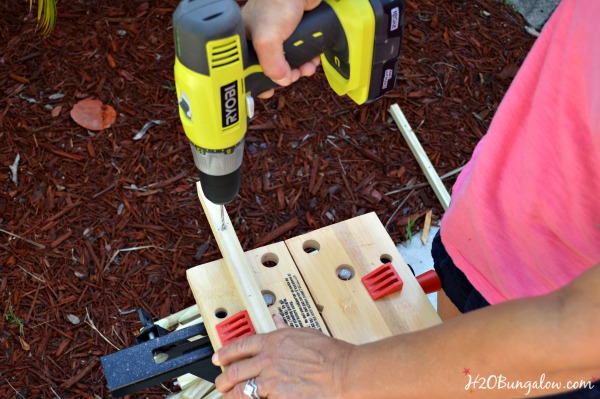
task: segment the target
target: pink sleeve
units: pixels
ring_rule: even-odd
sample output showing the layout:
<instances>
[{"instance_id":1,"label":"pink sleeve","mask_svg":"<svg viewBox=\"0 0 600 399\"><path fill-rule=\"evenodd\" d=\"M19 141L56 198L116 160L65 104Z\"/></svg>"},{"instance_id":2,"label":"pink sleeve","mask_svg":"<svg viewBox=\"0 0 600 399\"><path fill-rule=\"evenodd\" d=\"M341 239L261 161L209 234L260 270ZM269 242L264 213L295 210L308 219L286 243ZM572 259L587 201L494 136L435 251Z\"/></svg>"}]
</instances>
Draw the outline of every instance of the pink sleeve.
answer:
<instances>
[{"instance_id":1,"label":"pink sleeve","mask_svg":"<svg viewBox=\"0 0 600 399\"><path fill-rule=\"evenodd\" d=\"M442 222L442 240L455 263L490 303L496 303L509 299L544 294L563 286L587 269L600 263L600 22L600 1L563 0L539 37L512 84L494 118L488 132L476 148L472 158L454 185L451 205Z\"/></svg>"}]
</instances>

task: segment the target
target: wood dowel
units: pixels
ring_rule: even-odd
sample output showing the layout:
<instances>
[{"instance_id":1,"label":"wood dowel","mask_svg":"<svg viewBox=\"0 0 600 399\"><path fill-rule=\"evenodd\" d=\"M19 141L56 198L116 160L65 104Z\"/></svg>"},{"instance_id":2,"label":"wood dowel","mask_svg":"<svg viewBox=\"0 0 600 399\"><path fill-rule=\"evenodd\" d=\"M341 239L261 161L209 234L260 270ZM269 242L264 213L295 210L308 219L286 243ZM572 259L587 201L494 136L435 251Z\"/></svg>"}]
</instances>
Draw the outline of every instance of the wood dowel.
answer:
<instances>
[{"instance_id":1,"label":"wood dowel","mask_svg":"<svg viewBox=\"0 0 600 399\"><path fill-rule=\"evenodd\" d=\"M190 319L194 319L200 317L200 313L197 305L193 305L191 306L157 321L154 324L158 325L166 329L168 329L175 325L180 324L184 324L190 321Z\"/></svg>"},{"instance_id":2,"label":"wood dowel","mask_svg":"<svg viewBox=\"0 0 600 399\"><path fill-rule=\"evenodd\" d=\"M248 312L257 333L264 333L276 330L274 322L267 308L255 276L248 262L229 217L224 211L224 224L221 223L221 206L213 203L207 199L203 193L200 183L198 181L197 186L199 198L217 242L227 269L231 277L231 281L243 304Z\"/></svg>"},{"instance_id":3,"label":"wood dowel","mask_svg":"<svg viewBox=\"0 0 600 399\"><path fill-rule=\"evenodd\" d=\"M444 210L448 209L450 201L450 196L424 150L419 141L405 117L400 108L397 104L393 104L390 108L390 112L398 127L418 162L428 181L432 187L438 199L443 206Z\"/></svg>"}]
</instances>

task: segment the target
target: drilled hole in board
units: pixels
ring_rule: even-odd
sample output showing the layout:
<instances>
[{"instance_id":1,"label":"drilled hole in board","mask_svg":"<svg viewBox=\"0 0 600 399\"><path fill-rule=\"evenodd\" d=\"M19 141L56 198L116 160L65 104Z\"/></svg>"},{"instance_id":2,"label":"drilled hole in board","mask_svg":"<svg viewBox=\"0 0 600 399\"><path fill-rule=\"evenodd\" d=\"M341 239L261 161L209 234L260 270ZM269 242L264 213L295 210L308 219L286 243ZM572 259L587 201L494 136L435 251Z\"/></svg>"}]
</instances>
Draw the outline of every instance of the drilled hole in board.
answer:
<instances>
[{"instance_id":1,"label":"drilled hole in board","mask_svg":"<svg viewBox=\"0 0 600 399\"><path fill-rule=\"evenodd\" d=\"M320 248L320 243L315 240L308 240L304 242L302 247L304 251L305 252L309 254L315 254L319 252Z\"/></svg>"},{"instance_id":2,"label":"drilled hole in board","mask_svg":"<svg viewBox=\"0 0 600 399\"><path fill-rule=\"evenodd\" d=\"M268 307L269 307L275 304L276 300L276 297L274 293L270 291L266 290L262 291L261 292L261 293L265 302L267 306Z\"/></svg>"},{"instance_id":3,"label":"drilled hole in board","mask_svg":"<svg viewBox=\"0 0 600 399\"><path fill-rule=\"evenodd\" d=\"M354 269L349 265L345 265L345 264L337 267L336 272L336 276L341 280L347 281L352 279L353 278L355 274Z\"/></svg>"},{"instance_id":4,"label":"drilled hole in board","mask_svg":"<svg viewBox=\"0 0 600 399\"><path fill-rule=\"evenodd\" d=\"M278 264L279 260L278 256L274 253L265 253L261 258L261 262L263 266L270 268L275 266Z\"/></svg>"},{"instance_id":5,"label":"drilled hole in board","mask_svg":"<svg viewBox=\"0 0 600 399\"><path fill-rule=\"evenodd\" d=\"M226 318L228 314L226 310L224 308L220 308L215 311L215 316L220 319L222 319Z\"/></svg>"},{"instance_id":6,"label":"drilled hole in board","mask_svg":"<svg viewBox=\"0 0 600 399\"><path fill-rule=\"evenodd\" d=\"M387 254L382 254L380 257L380 262L381 260L382 264L391 263L392 261L392 256L391 256Z\"/></svg>"}]
</instances>

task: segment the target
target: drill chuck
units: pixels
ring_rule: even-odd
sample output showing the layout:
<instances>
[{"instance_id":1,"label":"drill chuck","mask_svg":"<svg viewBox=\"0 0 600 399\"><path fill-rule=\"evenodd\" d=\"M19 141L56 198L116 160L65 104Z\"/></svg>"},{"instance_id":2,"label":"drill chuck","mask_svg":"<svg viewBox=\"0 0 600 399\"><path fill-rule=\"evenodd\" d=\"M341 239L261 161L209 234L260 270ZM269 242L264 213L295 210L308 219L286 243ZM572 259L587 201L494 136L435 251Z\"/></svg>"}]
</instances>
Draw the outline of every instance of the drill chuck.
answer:
<instances>
[{"instance_id":1,"label":"drill chuck","mask_svg":"<svg viewBox=\"0 0 600 399\"><path fill-rule=\"evenodd\" d=\"M241 167L243 158L244 140L242 140L232 148L225 151L221 150L217 151L206 150L191 143L192 153L195 165L200 172L200 179L205 196L213 203L221 205L231 202L235 197L239 191L241 178Z\"/></svg>"}]
</instances>

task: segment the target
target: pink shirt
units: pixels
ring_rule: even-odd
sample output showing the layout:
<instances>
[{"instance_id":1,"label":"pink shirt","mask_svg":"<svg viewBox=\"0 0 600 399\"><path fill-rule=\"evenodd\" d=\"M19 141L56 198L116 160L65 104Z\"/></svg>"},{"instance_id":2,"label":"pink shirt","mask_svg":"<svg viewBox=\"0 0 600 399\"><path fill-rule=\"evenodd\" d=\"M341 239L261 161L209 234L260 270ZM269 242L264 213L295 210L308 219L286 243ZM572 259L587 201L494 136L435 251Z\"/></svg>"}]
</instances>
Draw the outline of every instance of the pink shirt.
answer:
<instances>
[{"instance_id":1,"label":"pink shirt","mask_svg":"<svg viewBox=\"0 0 600 399\"><path fill-rule=\"evenodd\" d=\"M547 24L518 73L498 110L486 135L476 147L472 158L454 185L451 205L444 217L441 230L442 240L454 262L465 274L474 287L492 304L509 299L545 294L565 285L586 270L600 263L600 19L600 0L563 0Z\"/></svg>"}]
</instances>

